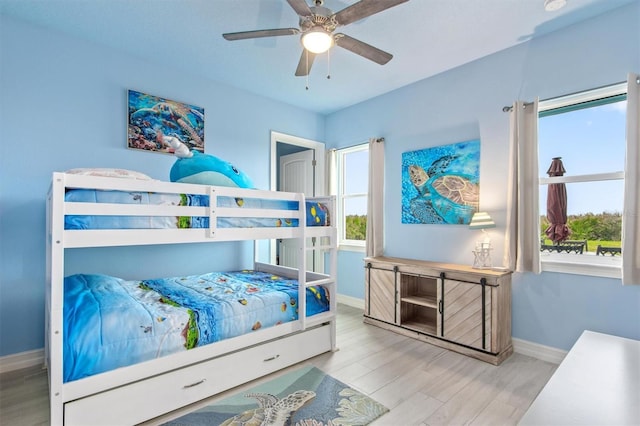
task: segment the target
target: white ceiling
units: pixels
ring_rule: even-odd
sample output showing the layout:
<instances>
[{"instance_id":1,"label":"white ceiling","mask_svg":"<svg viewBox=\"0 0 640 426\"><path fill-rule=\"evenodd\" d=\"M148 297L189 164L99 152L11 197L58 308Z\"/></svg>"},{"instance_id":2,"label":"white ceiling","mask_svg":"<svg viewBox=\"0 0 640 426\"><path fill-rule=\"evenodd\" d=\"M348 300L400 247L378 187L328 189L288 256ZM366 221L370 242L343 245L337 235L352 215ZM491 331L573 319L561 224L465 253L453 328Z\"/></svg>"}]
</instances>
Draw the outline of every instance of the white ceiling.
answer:
<instances>
[{"instance_id":1,"label":"white ceiling","mask_svg":"<svg viewBox=\"0 0 640 426\"><path fill-rule=\"evenodd\" d=\"M337 30L393 54L394 58L388 64L381 66L338 47L332 49L329 67L326 55L318 56L309 77L309 90L305 90L307 79L293 76L302 51L298 35L238 41L225 41L221 33L262 29L298 27L298 17L285 0L0 0L0 13L127 52L155 63L168 63L173 67L313 111L329 113L434 75L485 56L640 0L567 0L567 6L555 12L545 12L543 0L412 0ZM357 0L325 0L324 6L336 12ZM326 79L329 68L331 79Z\"/></svg>"}]
</instances>

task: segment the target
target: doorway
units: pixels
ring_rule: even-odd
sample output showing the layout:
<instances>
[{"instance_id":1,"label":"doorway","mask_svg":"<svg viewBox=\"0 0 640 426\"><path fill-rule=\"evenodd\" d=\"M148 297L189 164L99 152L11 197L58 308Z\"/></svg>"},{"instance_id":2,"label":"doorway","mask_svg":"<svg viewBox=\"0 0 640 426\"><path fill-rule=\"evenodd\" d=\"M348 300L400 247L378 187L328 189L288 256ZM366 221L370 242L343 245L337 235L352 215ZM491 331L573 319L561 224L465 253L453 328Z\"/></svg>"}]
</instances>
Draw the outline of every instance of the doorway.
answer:
<instances>
[{"instance_id":1,"label":"doorway","mask_svg":"<svg viewBox=\"0 0 640 426\"><path fill-rule=\"evenodd\" d=\"M325 194L325 144L320 142L272 131L271 135L270 186L271 190L280 190L294 192L303 192L308 197ZM286 266L297 267L297 250L294 246L295 242L285 240L271 241L270 250L270 262ZM324 255L320 252L308 251L307 264L307 270L323 272L324 268ZM314 244L314 241L310 241L306 244Z\"/></svg>"}]
</instances>

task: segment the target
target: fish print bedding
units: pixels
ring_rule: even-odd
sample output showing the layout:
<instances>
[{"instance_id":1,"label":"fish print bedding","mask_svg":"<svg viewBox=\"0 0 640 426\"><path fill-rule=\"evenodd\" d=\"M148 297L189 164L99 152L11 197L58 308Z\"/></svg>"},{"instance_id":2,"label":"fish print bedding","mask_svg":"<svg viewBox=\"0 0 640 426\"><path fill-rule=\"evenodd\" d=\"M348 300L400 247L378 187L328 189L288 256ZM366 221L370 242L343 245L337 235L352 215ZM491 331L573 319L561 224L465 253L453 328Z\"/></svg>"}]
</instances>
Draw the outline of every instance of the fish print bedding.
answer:
<instances>
[{"instance_id":1,"label":"fish print bedding","mask_svg":"<svg viewBox=\"0 0 640 426\"><path fill-rule=\"evenodd\" d=\"M165 217L157 216L115 216L65 215L65 229L71 230L84 229L153 229L176 228L209 228L209 217L169 216ZM151 193L147 192L125 192L119 191L74 189L69 191L65 195L65 201L70 202L165 205L170 206L209 206L209 197L204 195ZM225 196L217 197L217 207L291 210L297 210L299 202L294 201L261 199L255 198L240 198ZM298 227L298 219L247 217L217 217L217 228L285 227ZM306 226L330 226L329 210L323 203L306 201Z\"/></svg>"},{"instance_id":2,"label":"fish print bedding","mask_svg":"<svg viewBox=\"0 0 640 426\"><path fill-rule=\"evenodd\" d=\"M64 278L64 383L111 370L198 347L298 319L298 285L296 280L251 270L233 272L218 272L191 276L132 281L104 275L77 274ZM329 309L329 290L319 285L306 290L306 311L308 317Z\"/></svg>"}]
</instances>

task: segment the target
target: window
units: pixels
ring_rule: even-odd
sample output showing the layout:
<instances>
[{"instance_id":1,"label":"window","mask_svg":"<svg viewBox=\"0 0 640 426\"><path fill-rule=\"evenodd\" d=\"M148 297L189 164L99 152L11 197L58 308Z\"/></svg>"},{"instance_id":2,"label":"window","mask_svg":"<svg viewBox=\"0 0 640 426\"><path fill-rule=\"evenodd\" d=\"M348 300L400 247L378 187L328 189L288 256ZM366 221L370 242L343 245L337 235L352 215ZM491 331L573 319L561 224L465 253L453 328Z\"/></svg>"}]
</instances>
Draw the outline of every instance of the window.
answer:
<instances>
[{"instance_id":1,"label":"window","mask_svg":"<svg viewBox=\"0 0 640 426\"><path fill-rule=\"evenodd\" d=\"M368 187L368 166L369 156L368 143L351 147L337 150L338 192L337 196L338 204L338 214L339 220L338 227L340 248L364 250L366 235Z\"/></svg>"},{"instance_id":2,"label":"window","mask_svg":"<svg viewBox=\"0 0 640 426\"><path fill-rule=\"evenodd\" d=\"M542 270L601 276L620 277L621 258L620 254L624 180L626 109L626 83L563 97L539 102L538 150L540 185L539 189L541 257ZM547 218L547 198L554 199L551 185L562 184L566 186L567 224L570 231L567 241L559 243L553 241L544 233L549 224ZM551 177L546 173L555 157L560 157L566 173L559 177Z\"/></svg>"}]
</instances>

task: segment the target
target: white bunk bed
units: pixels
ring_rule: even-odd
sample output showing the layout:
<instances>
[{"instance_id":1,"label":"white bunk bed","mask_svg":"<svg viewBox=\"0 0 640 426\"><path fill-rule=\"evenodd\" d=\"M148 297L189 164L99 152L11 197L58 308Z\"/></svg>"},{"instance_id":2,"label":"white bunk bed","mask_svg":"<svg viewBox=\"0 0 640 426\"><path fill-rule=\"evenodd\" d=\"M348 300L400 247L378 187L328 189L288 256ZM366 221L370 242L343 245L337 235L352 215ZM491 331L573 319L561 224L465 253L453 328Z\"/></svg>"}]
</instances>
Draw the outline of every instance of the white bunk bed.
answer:
<instances>
[{"instance_id":1,"label":"white bunk bed","mask_svg":"<svg viewBox=\"0 0 640 426\"><path fill-rule=\"evenodd\" d=\"M304 194L188 184L54 173L47 199L47 270L45 347L50 389L50 419L52 425L88 425L136 424L159 416L322 353L336 350L335 324L336 318L336 230L335 225L306 227ZM299 268L295 269L255 262L253 269L298 280L298 319L214 343L72 381L63 382L65 250L73 248L168 244L184 243L279 239L297 239L299 254L309 250L306 240L314 237L321 242L313 248L328 253L327 273L306 271L306 255L297 255ZM225 196L298 202L298 210L248 209L242 208L104 204L65 201L65 192L74 188L170 194L193 194L209 196L209 206L216 206L216 197ZM130 216L204 216L209 218L209 227L202 229L99 229L65 230L65 215ZM242 228L217 227L219 217L257 217L298 219L299 227ZM305 290L312 285L323 285L330 293L329 311L306 316ZM320 201L330 206L330 220L335 221L335 201L333 197L320 197Z\"/></svg>"}]
</instances>

